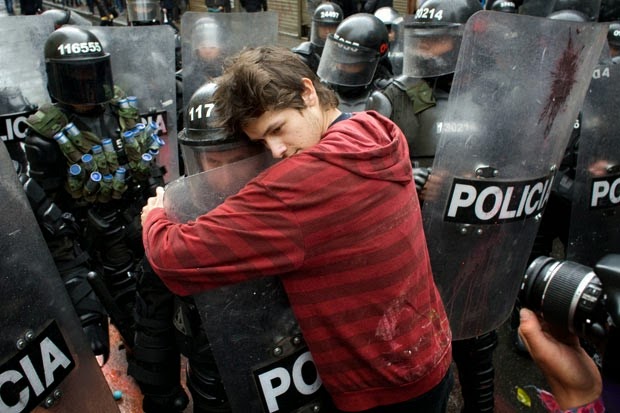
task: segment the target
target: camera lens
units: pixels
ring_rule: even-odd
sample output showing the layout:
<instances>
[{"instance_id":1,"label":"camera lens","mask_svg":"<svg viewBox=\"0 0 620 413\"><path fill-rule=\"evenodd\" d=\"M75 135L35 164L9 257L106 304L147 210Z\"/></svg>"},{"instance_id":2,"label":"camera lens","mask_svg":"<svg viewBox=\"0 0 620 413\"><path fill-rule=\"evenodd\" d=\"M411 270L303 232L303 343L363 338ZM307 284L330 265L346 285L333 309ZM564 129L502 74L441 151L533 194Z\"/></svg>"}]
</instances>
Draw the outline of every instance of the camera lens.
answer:
<instances>
[{"instance_id":1,"label":"camera lens","mask_svg":"<svg viewBox=\"0 0 620 413\"><path fill-rule=\"evenodd\" d=\"M545 256L534 259L527 270L520 288L519 299L522 305L537 312L549 323L565 329L583 337L591 334L598 336L603 333L599 327L605 323L605 317L604 307L601 301L603 291L599 280L592 268L570 261L561 261Z\"/></svg>"}]
</instances>

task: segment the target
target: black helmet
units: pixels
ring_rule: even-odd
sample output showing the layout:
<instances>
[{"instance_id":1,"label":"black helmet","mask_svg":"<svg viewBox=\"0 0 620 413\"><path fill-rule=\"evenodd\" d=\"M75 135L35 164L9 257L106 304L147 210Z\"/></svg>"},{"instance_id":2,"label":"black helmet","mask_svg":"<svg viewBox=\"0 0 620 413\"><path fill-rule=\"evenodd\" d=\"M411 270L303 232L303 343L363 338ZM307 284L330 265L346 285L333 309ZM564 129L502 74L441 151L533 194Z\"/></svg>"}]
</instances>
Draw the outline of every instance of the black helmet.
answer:
<instances>
[{"instance_id":1,"label":"black helmet","mask_svg":"<svg viewBox=\"0 0 620 413\"><path fill-rule=\"evenodd\" d=\"M109 53L105 53L99 40L94 34L87 30L76 26L64 26L51 33L45 44L44 51L49 93L53 98L62 103L72 105L96 105L105 103L111 100L114 93L110 57Z\"/></svg>"},{"instance_id":2,"label":"black helmet","mask_svg":"<svg viewBox=\"0 0 620 413\"><path fill-rule=\"evenodd\" d=\"M403 74L412 77L435 77L447 74L453 73L455 69L463 33L464 25L471 16L482 9L480 0L426 0L411 18L405 22Z\"/></svg>"},{"instance_id":3,"label":"black helmet","mask_svg":"<svg viewBox=\"0 0 620 413\"><path fill-rule=\"evenodd\" d=\"M561 10L555 11L548 15L547 18L554 20L570 21L577 22L585 22L589 21L589 17L582 12L575 10L570 9Z\"/></svg>"},{"instance_id":4,"label":"black helmet","mask_svg":"<svg viewBox=\"0 0 620 413\"><path fill-rule=\"evenodd\" d=\"M161 24L162 19L160 2L157 0L127 0L127 20L129 24L134 26L149 25L156 25Z\"/></svg>"},{"instance_id":5,"label":"black helmet","mask_svg":"<svg viewBox=\"0 0 620 413\"><path fill-rule=\"evenodd\" d=\"M579 20L582 18L577 14L566 13L563 17L555 18L558 20L564 20L581 22L582 21L594 21L598 20L601 6L601 0L556 0L552 13L547 16L548 17L557 12L564 11L576 11L586 16L586 20Z\"/></svg>"},{"instance_id":6,"label":"black helmet","mask_svg":"<svg viewBox=\"0 0 620 413\"><path fill-rule=\"evenodd\" d=\"M425 25L430 24L432 26L440 25L465 24L469 18L478 11L483 10L479 0L425 0L415 12L413 23L421 25Z\"/></svg>"},{"instance_id":7,"label":"black helmet","mask_svg":"<svg viewBox=\"0 0 620 413\"><path fill-rule=\"evenodd\" d=\"M313 45L320 48L324 47L327 36L335 31L344 18L342 9L337 3L327 2L319 5L315 10L312 17L311 36L310 40Z\"/></svg>"},{"instance_id":8,"label":"black helmet","mask_svg":"<svg viewBox=\"0 0 620 413\"><path fill-rule=\"evenodd\" d=\"M390 49L392 49L392 46L397 42L400 35L402 29L401 26L404 19L394 8L390 7L381 7L374 12L374 15L382 21L386 27L388 31L390 44Z\"/></svg>"},{"instance_id":9,"label":"black helmet","mask_svg":"<svg viewBox=\"0 0 620 413\"><path fill-rule=\"evenodd\" d=\"M609 24L607 39L610 46L616 49L620 48L620 22L613 22Z\"/></svg>"},{"instance_id":10,"label":"black helmet","mask_svg":"<svg viewBox=\"0 0 620 413\"><path fill-rule=\"evenodd\" d=\"M518 13L518 8L516 3L512 1L495 0L497 1L488 1L485 5L485 9L494 11L510 13Z\"/></svg>"},{"instance_id":11,"label":"black helmet","mask_svg":"<svg viewBox=\"0 0 620 413\"><path fill-rule=\"evenodd\" d=\"M205 171L200 161L205 152L221 152L252 144L246 136L229 134L224 128L215 126L217 119L217 111L213 103L213 95L217 87L216 83L208 82L199 87L190 98L185 114L187 127L177 136L180 143L187 174L191 175Z\"/></svg>"},{"instance_id":12,"label":"black helmet","mask_svg":"<svg viewBox=\"0 0 620 413\"><path fill-rule=\"evenodd\" d=\"M402 16L392 7L386 6L387 7L382 7L378 9L373 14L380 19L386 26L390 26L397 23L402 20Z\"/></svg>"},{"instance_id":13,"label":"black helmet","mask_svg":"<svg viewBox=\"0 0 620 413\"><path fill-rule=\"evenodd\" d=\"M346 86L365 86L371 83L380 58L386 55L389 49L389 39L387 29L381 20L372 14L364 13L356 13L344 19L338 27L335 33L329 35L326 44L317 72L318 76L324 81L330 84Z\"/></svg>"}]
</instances>

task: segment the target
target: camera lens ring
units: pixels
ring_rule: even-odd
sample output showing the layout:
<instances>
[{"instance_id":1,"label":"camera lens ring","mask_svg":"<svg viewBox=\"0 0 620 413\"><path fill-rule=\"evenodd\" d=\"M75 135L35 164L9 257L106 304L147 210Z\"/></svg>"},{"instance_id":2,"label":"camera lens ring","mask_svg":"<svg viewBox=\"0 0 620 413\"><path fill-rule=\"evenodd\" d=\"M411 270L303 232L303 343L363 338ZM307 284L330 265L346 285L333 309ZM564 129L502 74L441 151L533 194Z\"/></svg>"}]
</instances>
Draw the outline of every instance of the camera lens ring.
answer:
<instances>
[{"instance_id":1,"label":"camera lens ring","mask_svg":"<svg viewBox=\"0 0 620 413\"><path fill-rule=\"evenodd\" d=\"M596 277L595 271L590 271L587 275L583 277L581 281L576 288L569 309L569 316L567 321L568 325L569 332L576 334L574 326L575 315L579 302L583 295L586 289Z\"/></svg>"}]
</instances>

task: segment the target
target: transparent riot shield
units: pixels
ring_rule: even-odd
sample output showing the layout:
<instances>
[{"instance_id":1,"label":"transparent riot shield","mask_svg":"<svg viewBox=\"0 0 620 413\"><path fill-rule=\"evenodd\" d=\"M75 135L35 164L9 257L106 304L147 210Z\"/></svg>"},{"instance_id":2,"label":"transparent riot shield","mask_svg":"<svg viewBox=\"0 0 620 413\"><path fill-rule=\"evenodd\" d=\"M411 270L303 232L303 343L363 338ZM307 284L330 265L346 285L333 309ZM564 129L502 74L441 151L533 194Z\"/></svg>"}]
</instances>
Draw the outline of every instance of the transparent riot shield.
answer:
<instances>
[{"instance_id":1,"label":"transparent riot shield","mask_svg":"<svg viewBox=\"0 0 620 413\"><path fill-rule=\"evenodd\" d=\"M94 27L89 29L99 38L105 51L111 54L111 60L114 84L122 89L127 95L136 97L138 108L144 125L155 121L165 144L160 148L157 158L159 164L166 166L167 172L165 176L167 182L179 177L179 163L178 158L175 65L175 42L173 29L167 25L156 25L154 26L110 27Z\"/></svg>"},{"instance_id":2,"label":"transparent riot shield","mask_svg":"<svg viewBox=\"0 0 620 413\"><path fill-rule=\"evenodd\" d=\"M0 262L0 312L3 316L0 322L2 333L0 337L0 412L28 412L32 411L71 412L119 412L116 404L95 357L90 348L66 290L17 176L4 144L0 143L0 197L3 203L3 210L0 216L0 247L3 252Z\"/></svg>"},{"instance_id":3,"label":"transparent riot shield","mask_svg":"<svg viewBox=\"0 0 620 413\"><path fill-rule=\"evenodd\" d=\"M619 83L620 79L620 65L611 64L604 66L598 66L595 70L583 105L581 131L572 205L567 258L587 266L594 266L598 260L608 253L620 253L620 133L616 125L617 113L616 109L620 103Z\"/></svg>"},{"instance_id":4,"label":"transparent riot shield","mask_svg":"<svg viewBox=\"0 0 620 413\"><path fill-rule=\"evenodd\" d=\"M227 58L237 53L245 47L253 47L265 45L277 45L278 14L274 12L248 13L215 13L187 12L182 15L181 24L183 75L183 101L185 107L194 92L204 83L222 74L222 65Z\"/></svg>"},{"instance_id":5,"label":"transparent riot shield","mask_svg":"<svg viewBox=\"0 0 620 413\"><path fill-rule=\"evenodd\" d=\"M316 412L325 407L325 392L280 280L276 277L268 277L213 290L194 296L233 411L237 413L286 412ZM180 222L187 222L214 208L245 185L251 177L274 162L269 152L265 152L250 158L172 182L165 189L164 206L169 219Z\"/></svg>"},{"instance_id":6,"label":"transparent riot shield","mask_svg":"<svg viewBox=\"0 0 620 413\"><path fill-rule=\"evenodd\" d=\"M46 80L45 63L43 57L43 45L54 28L52 16L8 16L0 18L0 35L3 40L0 46L0 54L4 60L0 68L0 137L5 143L12 159L25 163L25 156L21 147L26 135L26 120L29 115L35 112L38 105L51 102L46 86Z\"/></svg>"},{"instance_id":7,"label":"transparent riot shield","mask_svg":"<svg viewBox=\"0 0 620 413\"><path fill-rule=\"evenodd\" d=\"M423 218L434 276L446 308L455 340L470 338L491 331L505 321L512 309L539 223L548 198L555 169L561 158L588 86L591 72L600 54L605 36L604 29L594 24L574 23L513 14L482 11L471 17L467 24L431 175L427 184L423 212Z\"/></svg>"}]
</instances>

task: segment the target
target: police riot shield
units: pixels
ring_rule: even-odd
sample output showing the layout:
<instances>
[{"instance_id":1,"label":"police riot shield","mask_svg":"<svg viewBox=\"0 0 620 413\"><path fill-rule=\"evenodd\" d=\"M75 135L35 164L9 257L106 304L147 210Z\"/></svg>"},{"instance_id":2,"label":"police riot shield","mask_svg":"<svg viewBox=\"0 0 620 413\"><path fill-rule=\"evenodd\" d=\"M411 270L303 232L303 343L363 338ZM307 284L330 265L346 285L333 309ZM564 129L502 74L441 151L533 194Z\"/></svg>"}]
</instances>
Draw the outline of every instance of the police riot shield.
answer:
<instances>
[{"instance_id":1,"label":"police riot shield","mask_svg":"<svg viewBox=\"0 0 620 413\"><path fill-rule=\"evenodd\" d=\"M605 35L604 29L593 24L557 21L513 14L482 11L471 17L467 24L431 175L425 189L423 218L434 275L451 323L454 340L466 339L491 331L505 321L512 309L539 223L548 199L555 170L560 161L588 86L590 75L602 49Z\"/></svg>"},{"instance_id":2,"label":"police riot shield","mask_svg":"<svg viewBox=\"0 0 620 413\"><path fill-rule=\"evenodd\" d=\"M158 128L158 132L164 143L159 149L156 161L168 169L164 179L169 182L179 176L176 111L176 88L174 60L175 56L175 42L173 29L167 25L158 25L154 26L118 27L98 27L89 28L99 39L104 50L110 53L114 84L121 89L129 96L135 96L142 123L146 125L155 122Z\"/></svg>"},{"instance_id":3,"label":"police riot shield","mask_svg":"<svg viewBox=\"0 0 620 413\"><path fill-rule=\"evenodd\" d=\"M598 260L608 253L620 253L620 135L616 124L617 114L616 109L620 103L619 83L620 79L620 65L611 64L597 67L594 71L590 86L583 105L581 130L571 213L567 258L588 266L594 266Z\"/></svg>"},{"instance_id":4,"label":"police riot shield","mask_svg":"<svg viewBox=\"0 0 620 413\"><path fill-rule=\"evenodd\" d=\"M0 259L0 313L4 315L0 321L2 333L0 337L0 412L28 412L32 411L71 412L117 412L118 409L96 359L91 350L69 297L15 171L4 144L0 142L0 197L3 203L3 210L0 216L0 247L4 253Z\"/></svg>"},{"instance_id":5,"label":"police riot shield","mask_svg":"<svg viewBox=\"0 0 620 413\"><path fill-rule=\"evenodd\" d=\"M0 136L8 148L11 158L25 165L25 155L21 147L26 136L26 120L29 115L35 112L38 105L51 102L46 87L46 75L42 47L50 33L54 30L53 19L49 16L11 16L0 18L0 35L3 40L0 44L0 54L4 60L0 68Z\"/></svg>"},{"instance_id":6,"label":"police riot shield","mask_svg":"<svg viewBox=\"0 0 620 413\"><path fill-rule=\"evenodd\" d=\"M244 48L277 44L278 16L276 12L246 13L215 13L185 12L181 19L181 26L183 73L183 102L186 107L194 92L204 83L220 75L224 61Z\"/></svg>"},{"instance_id":7,"label":"police riot shield","mask_svg":"<svg viewBox=\"0 0 620 413\"><path fill-rule=\"evenodd\" d=\"M324 411L325 405L325 392L280 280L276 277L268 277L213 290L194 296L233 412L237 413L308 412ZM164 197L164 207L169 218L178 222L187 222L219 205L225 198L241 189L249 179L274 162L269 152L265 151L259 155L215 169L177 180L167 185Z\"/></svg>"}]
</instances>

